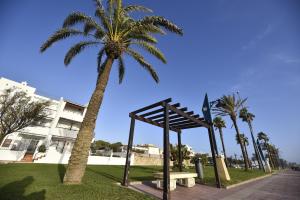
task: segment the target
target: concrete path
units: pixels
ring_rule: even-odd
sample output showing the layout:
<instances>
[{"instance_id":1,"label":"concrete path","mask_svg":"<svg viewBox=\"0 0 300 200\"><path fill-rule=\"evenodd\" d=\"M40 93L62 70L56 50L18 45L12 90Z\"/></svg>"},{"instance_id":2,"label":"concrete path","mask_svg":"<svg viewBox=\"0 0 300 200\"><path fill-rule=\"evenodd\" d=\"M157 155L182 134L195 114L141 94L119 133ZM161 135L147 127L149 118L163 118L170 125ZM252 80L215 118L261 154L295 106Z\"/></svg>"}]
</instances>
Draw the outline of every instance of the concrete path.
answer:
<instances>
[{"instance_id":1,"label":"concrete path","mask_svg":"<svg viewBox=\"0 0 300 200\"><path fill-rule=\"evenodd\" d=\"M226 200L234 200L238 199L249 200L300 200L300 172L288 170L289 171L284 171L266 178L242 185L234 188L228 189L219 189L203 185L196 184L193 188L188 188L177 186L176 190L171 192L171 200L215 200L219 199ZM133 185L132 187L138 190L152 195L158 197L156 198L162 199L162 191L156 189L151 185L140 184L138 185Z\"/></svg>"}]
</instances>

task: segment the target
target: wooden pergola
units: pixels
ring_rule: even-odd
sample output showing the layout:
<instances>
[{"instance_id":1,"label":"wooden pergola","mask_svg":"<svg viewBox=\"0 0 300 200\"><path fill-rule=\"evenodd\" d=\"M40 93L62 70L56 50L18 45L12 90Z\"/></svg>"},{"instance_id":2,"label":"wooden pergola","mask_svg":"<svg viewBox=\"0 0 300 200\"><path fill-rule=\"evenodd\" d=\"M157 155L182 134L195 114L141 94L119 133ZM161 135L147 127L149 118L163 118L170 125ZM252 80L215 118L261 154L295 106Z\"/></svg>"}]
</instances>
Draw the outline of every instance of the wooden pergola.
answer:
<instances>
[{"instance_id":1,"label":"wooden pergola","mask_svg":"<svg viewBox=\"0 0 300 200\"><path fill-rule=\"evenodd\" d=\"M126 160L123 179L122 184L124 186L128 186L128 177L130 165L130 159L132 150L134 131L135 124L135 120L138 120L144 122L163 128L163 160L164 158L163 167L163 199L166 200L170 199L170 175L169 170L170 166L169 157L170 154L169 149L169 130L176 132L178 136L179 167L179 170L182 171L182 164L181 141L181 136L182 130L186 129L202 127L207 128L209 137L210 144L214 167L217 187L221 188L220 187L220 181L216 165L216 146L215 137L212 128L212 124L208 122L203 118L196 114L192 111L188 111L186 107L181 108L179 103L173 104L171 98L166 99L129 113L131 120L129 136L127 150Z\"/></svg>"}]
</instances>

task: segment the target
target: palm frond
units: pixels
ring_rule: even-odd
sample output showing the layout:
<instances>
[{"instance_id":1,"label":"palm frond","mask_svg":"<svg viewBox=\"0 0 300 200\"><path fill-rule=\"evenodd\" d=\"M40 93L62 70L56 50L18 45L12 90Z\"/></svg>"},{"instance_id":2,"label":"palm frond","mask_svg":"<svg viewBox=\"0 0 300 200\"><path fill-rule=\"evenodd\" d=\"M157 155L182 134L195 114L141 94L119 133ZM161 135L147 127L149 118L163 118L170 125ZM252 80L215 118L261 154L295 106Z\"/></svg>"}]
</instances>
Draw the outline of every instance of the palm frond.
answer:
<instances>
[{"instance_id":1,"label":"palm frond","mask_svg":"<svg viewBox=\"0 0 300 200\"><path fill-rule=\"evenodd\" d=\"M156 38L155 38L149 34L145 34L147 33L143 34L134 34L128 35L128 38L133 39L135 39L139 41L142 41L151 43L156 44L157 42Z\"/></svg>"},{"instance_id":2,"label":"palm frond","mask_svg":"<svg viewBox=\"0 0 300 200\"><path fill-rule=\"evenodd\" d=\"M176 25L170 21L164 18L165 17L157 16L147 16L141 20L141 23L144 24L152 24L156 26L160 26L171 32L181 35L183 35L183 30Z\"/></svg>"},{"instance_id":3,"label":"palm frond","mask_svg":"<svg viewBox=\"0 0 300 200\"><path fill-rule=\"evenodd\" d=\"M167 62L162 52L154 46L146 42L142 41L138 41L135 43L133 44L136 44L147 50L149 53L153 55L164 63L166 63Z\"/></svg>"},{"instance_id":4,"label":"palm frond","mask_svg":"<svg viewBox=\"0 0 300 200\"><path fill-rule=\"evenodd\" d=\"M157 83L159 82L159 78L157 74L150 64L146 61L145 60L140 54L129 48L127 50L126 48L126 53L131 56L143 67L150 73L152 77Z\"/></svg>"},{"instance_id":5,"label":"palm frond","mask_svg":"<svg viewBox=\"0 0 300 200\"><path fill-rule=\"evenodd\" d=\"M95 13L95 17L96 15L100 20L103 26L107 31L111 31L110 19L108 17L105 12L104 8L102 7L100 7L98 6Z\"/></svg>"},{"instance_id":6,"label":"palm frond","mask_svg":"<svg viewBox=\"0 0 300 200\"><path fill-rule=\"evenodd\" d=\"M66 28L77 24L80 23L90 22L92 24L98 24L94 21L95 20L85 14L80 12L72 12L71 14L66 17L63 23L63 28Z\"/></svg>"},{"instance_id":7,"label":"palm frond","mask_svg":"<svg viewBox=\"0 0 300 200\"><path fill-rule=\"evenodd\" d=\"M67 66L76 55L77 55L88 46L98 44L100 43L97 41L83 41L81 42L80 42L71 47L69 51L67 53L64 60L64 64Z\"/></svg>"},{"instance_id":8,"label":"palm frond","mask_svg":"<svg viewBox=\"0 0 300 200\"><path fill-rule=\"evenodd\" d=\"M40 52L43 52L48 48L54 43L58 41L66 38L72 36L80 35L84 35L84 33L80 31L75 29L63 28L57 31L52 35L50 37L40 48Z\"/></svg>"},{"instance_id":9,"label":"palm frond","mask_svg":"<svg viewBox=\"0 0 300 200\"><path fill-rule=\"evenodd\" d=\"M121 55L118 59L119 63L119 69L118 67L119 75L119 84L121 84L123 80L125 72L125 67L124 62L122 57Z\"/></svg>"},{"instance_id":10,"label":"palm frond","mask_svg":"<svg viewBox=\"0 0 300 200\"><path fill-rule=\"evenodd\" d=\"M137 11L152 13L153 11L150 9L146 7L138 5L130 5L123 8L123 10L127 13Z\"/></svg>"}]
</instances>

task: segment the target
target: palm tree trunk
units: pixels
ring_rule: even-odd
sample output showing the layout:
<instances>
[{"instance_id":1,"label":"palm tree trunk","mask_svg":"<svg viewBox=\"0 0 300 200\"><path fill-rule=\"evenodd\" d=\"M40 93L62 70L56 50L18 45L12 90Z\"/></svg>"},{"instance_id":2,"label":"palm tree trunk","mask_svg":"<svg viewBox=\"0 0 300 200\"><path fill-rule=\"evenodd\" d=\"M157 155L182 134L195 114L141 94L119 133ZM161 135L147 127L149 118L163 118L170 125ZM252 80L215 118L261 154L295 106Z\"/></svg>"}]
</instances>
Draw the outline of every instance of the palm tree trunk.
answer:
<instances>
[{"instance_id":1,"label":"palm tree trunk","mask_svg":"<svg viewBox=\"0 0 300 200\"><path fill-rule=\"evenodd\" d=\"M246 156L245 151L243 147L243 144L241 140L239 131L236 121L236 119L232 118L231 118L232 120L237 133L239 142L241 149L244 161L245 166L245 170L247 171L249 167L248 165L248 161L246 160Z\"/></svg>"},{"instance_id":2,"label":"palm tree trunk","mask_svg":"<svg viewBox=\"0 0 300 200\"><path fill-rule=\"evenodd\" d=\"M266 140L265 141L265 145L268 153L269 161L270 164L272 169L274 169L275 168L273 160L271 154L269 147L269 146Z\"/></svg>"},{"instance_id":3,"label":"palm tree trunk","mask_svg":"<svg viewBox=\"0 0 300 200\"><path fill-rule=\"evenodd\" d=\"M251 167L248 155L247 148L246 144L244 143L245 152L247 161L250 167Z\"/></svg>"},{"instance_id":4,"label":"palm tree trunk","mask_svg":"<svg viewBox=\"0 0 300 200\"><path fill-rule=\"evenodd\" d=\"M225 147L224 143L223 138L222 128L219 128L219 130L221 141L224 154L225 161L226 167L228 167L228 163L226 154Z\"/></svg>"},{"instance_id":5,"label":"palm tree trunk","mask_svg":"<svg viewBox=\"0 0 300 200\"><path fill-rule=\"evenodd\" d=\"M256 159L259 165L259 169L263 169L263 165L261 160L259 156L258 149L256 145L253 133L253 129L252 126L251 121L248 121L248 125L250 130L252 140L253 146L255 153Z\"/></svg>"},{"instance_id":6,"label":"palm tree trunk","mask_svg":"<svg viewBox=\"0 0 300 200\"><path fill-rule=\"evenodd\" d=\"M105 62L105 66L103 71L98 76L96 86L88 105L85 116L82 123L75 142L64 178L64 184L77 184L81 183L82 178L84 174L87 163L89 152L94 130L97 117L103 98L104 94L108 81L113 62L113 58L108 57Z\"/></svg>"}]
</instances>

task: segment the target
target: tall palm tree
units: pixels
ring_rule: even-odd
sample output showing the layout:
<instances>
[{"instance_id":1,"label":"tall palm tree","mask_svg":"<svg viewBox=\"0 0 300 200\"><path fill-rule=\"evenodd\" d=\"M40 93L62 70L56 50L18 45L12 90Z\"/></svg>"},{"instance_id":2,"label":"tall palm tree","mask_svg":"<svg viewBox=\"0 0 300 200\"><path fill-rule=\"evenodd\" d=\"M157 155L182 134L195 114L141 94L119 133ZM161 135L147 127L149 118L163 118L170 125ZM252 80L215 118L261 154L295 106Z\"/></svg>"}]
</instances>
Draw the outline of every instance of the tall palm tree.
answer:
<instances>
[{"instance_id":1,"label":"tall palm tree","mask_svg":"<svg viewBox=\"0 0 300 200\"><path fill-rule=\"evenodd\" d=\"M268 142L269 142L269 138L266 133L262 132L259 132L257 137L258 137L259 140L263 140L264 141L264 145L268 153L269 159L270 164L273 169L274 167L274 163L272 157L270 155L270 150Z\"/></svg>"},{"instance_id":2,"label":"tall palm tree","mask_svg":"<svg viewBox=\"0 0 300 200\"><path fill-rule=\"evenodd\" d=\"M243 134L241 132L240 137L244 147L246 156L249 166L251 166L250 163L250 161L248 155L247 147L249 144L249 142L248 137L247 137ZM236 134L236 139L238 145L239 143L238 134L237 136Z\"/></svg>"},{"instance_id":3,"label":"tall palm tree","mask_svg":"<svg viewBox=\"0 0 300 200\"><path fill-rule=\"evenodd\" d=\"M225 162L225 163L228 168L228 163L226 154L224 142L223 137L223 133L222 129L227 127L226 126L226 125L224 120L220 117L215 117L213 121L213 123L216 129L220 130L219 131L221 141L224 154Z\"/></svg>"},{"instance_id":4,"label":"tall palm tree","mask_svg":"<svg viewBox=\"0 0 300 200\"><path fill-rule=\"evenodd\" d=\"M241 149L243 158L244 158L245 168L245 170L248 170L249 167L248 162L246 158L246 154L244 148L243 149L243 144L241 141L239 129L237 125L237 114L238 112L241 108L244 102L246 102L247 99L237 99L234 94L230 95L225 95L220 98L218 104L214 107L212 109L216 115L221 116L229 116L231 119L235 128Z\"/></svg>"},{"instance_id":5,"label":"tall palm tree","mask_svg":"<svg viewBox=\"0 0 300 200\"><path fill-rule=\"evenodd\" d=\"M97 69L98 69L96 86L89 102L85 116L75 142L64 179L64 183L69 184L76 184L80 183L85 171L87 161L92 138L92 134L95 127L95 124L114 61L118 60L119 84L123 80L125 69L124 61L123 59L125 55L131 56L135 60L147 71L151 74L152 78L157 82L159 82L158 76L152 66L147 62L143 56L134 49L134 47L142 48L166 64L166 60L163 54L155 45L158 42L152 34L165 34L163 28L168 31L181 35L183 34L182 30L170 21L160 16L147 16L140 19L133 18L130 14L135 11L152 12L151 10L143 6L133 5L124 6L122 0L107 0L107 6L103 6L100 0L95 0L95 18L89 16L80 12L73 12L64 20L62 28L57 31L41 46L40 51L43 52L47 49L54 43L72 36L80 36L83 40L72 46L65 56L64 62L67 66L74 57L88 47L95 47L98 49L97 62ZM77 29L81 23L84 30Z\"/></svg>"},{"instance_id":6,"label":"tall palm tree","mask_svg":"<svg viewBox=\"0 0 300 200\"><path fill-rule=\"evenodd\" d=\"M255 115L249 112L247 108L246 109L245 107L241 109L239 113L239 118L241 118L244 123L245 121L248 125L250 130L252 141L253 147L255 152L255 156L257 161L259 164L259 168L262 168L263 166L259 156L258 149L255 142L253 131L252 122L255 116Z\"/></svg>"}]
</instances>

